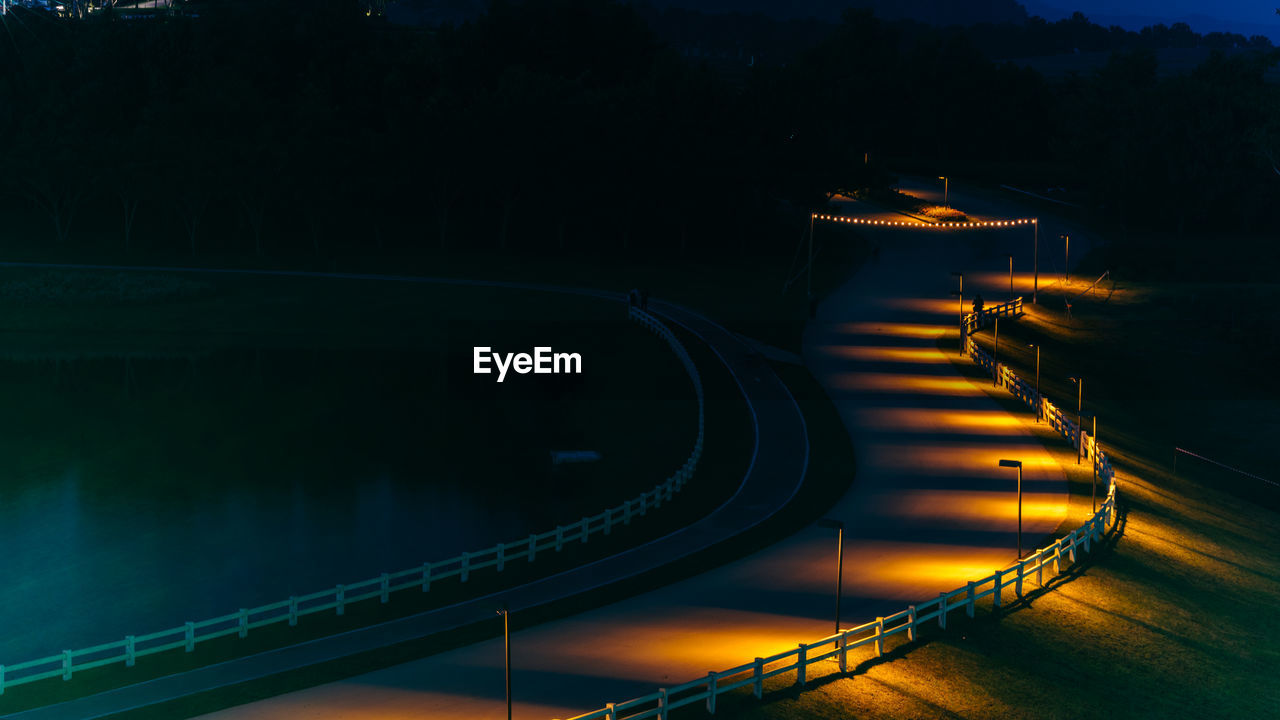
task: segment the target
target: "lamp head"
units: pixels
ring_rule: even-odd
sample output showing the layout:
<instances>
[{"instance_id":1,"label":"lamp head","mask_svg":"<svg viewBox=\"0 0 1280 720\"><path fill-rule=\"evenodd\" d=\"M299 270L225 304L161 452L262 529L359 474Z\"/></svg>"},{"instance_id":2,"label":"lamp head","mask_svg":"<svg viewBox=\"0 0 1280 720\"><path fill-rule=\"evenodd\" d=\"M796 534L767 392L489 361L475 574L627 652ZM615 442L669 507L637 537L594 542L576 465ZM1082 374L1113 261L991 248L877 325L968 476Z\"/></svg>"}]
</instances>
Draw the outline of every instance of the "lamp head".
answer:
<instances>
[{"instance_id":1,"label":"lamp head","mask_svg":"<svg viewBox=\"0 0 1280 720\"><path fill-rule=\"evenodd\" d=\"M1022 462L1018 460L1004 459L999 459L999 467L1011 467L1018 468L1022 467Z\"/></svg>"}]
</instances>

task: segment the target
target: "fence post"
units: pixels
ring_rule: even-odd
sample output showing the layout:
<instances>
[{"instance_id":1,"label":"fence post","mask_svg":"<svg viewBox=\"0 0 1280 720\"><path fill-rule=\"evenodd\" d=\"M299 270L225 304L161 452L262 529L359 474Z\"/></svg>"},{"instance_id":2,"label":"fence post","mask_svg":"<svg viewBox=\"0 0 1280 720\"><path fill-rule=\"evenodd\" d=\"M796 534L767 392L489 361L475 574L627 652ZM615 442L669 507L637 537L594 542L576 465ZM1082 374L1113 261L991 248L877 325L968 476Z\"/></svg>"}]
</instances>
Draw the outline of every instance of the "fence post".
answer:
<instances>
[{"instance_id":1,"label":"fence post","mask_svg":"<svg viewBox=\"0 0 1280 720\"><path fill-rule=\"evenodd\" d=\"M1054 544L1054 555L1053 559L1055 576L1061 573L1061 541Z\"/></svg>"},{"instance_id":2,"label":"fence post","mask_svg":"<svg viewBox=\"0 0 1280 720\"><path fill-rule=\"evenodd\" d=\"M652 491L654 496L654 509L660 508L662 499L662 492L660 487L654 487L656 488Z\"/></svg>"},{"instance_id":3,"label":"fence post","mask_svg":"<svg viewBox=\"0 0 1280 720\"><path fill-rule=\"evenodd\" d=\"M714 715L716 708L717 678L715 671L709 671L707 678L707 688L708 696L706 702L707 712Z\"/></svg>"},{"instance_id":4,"label":"fence post","mask_svg":"<svg viewBox=\"0 0 1280 720\"><path fill-rule=\"evenodd\" d=\"M799 643L799 648L797 664L797 669L796 686L803 688L806 683L807 655L807 646L803 643Z\"/></svg>"},{"instance_id":5,"label":"fence post","mask_svg":"<svg viewBox=\"0 0 1280 720\"><path fill-rule=\"evenodd\" d=\"M126 666L131 667L135 666L136 660L136 645L135 636L129 635L125 637L126 643Z\"/></svg>"},{"instance_id":6,"label":"fence post","mask_svg":"<svg viewBox=\"0 0 1280 720\"><path fill-rule=\"evenodd\" d=\"M994 577L993 600L993 608L998 610L1001 607L1002 570L996 570Z\"/></svg>"},{"instance_id":7,"label":"fence post","mask_svg":"<svg viewBox=\"0 0 1280 720\"><path fill-rule=\"evenodd\" d=\"M298 615L297 602L296 596L290 596L289 601L289 626L297 626Z\"/></svg>"},{"instance_id":8,"label":"fence post","mask_svg":"<svg viewBox=\"0 0 1280 720\"><path fill-rule=\"evenodd\" d=\"M243 639L243 638L247 637L248 627L248 610L242 607L239 611L239 637Z\"/></svg>"},{"instance_id":9,"label":"fence post","mask_svg":"<svg viewBox=\"0 0 1280 720\"><path fill-rule=\"evenodd\" d=\"M908 616L909 620L908 631L908 641L916 641L916 620L917 612L915 604L908 607Z\"/></svg>"},{"instance_id":10,"label":"fence post","mask_svg":"<svg viewBox=\"0 0 1280 720\"><path fill-rule=\"evenodd\" d=\"M841 673L847 673L848 631L841 631L839 645L838 665Z\"/></svg>"},{"instance_id":11,"label":"fence post","mask_svg":"<svg viewBox=\"0 0 1280 720\"><path fill-rule=\"evenodd\" d=\"M528 539L528 554L527 558L529 563L533 563L536 557L537 545L537 538L536 534L531 534Z\"/></svg>"},{"instance_id":12,"label":"fence post","mask_svg":"<svg viewBox=\"0 0 1280 720\"><path fill-rule=\"evenodd\" d=\"M875 633L875 645L876 657L879 658L883 656L884 618L882 617L877 617L877 623Z\"/></svg>"},{"instance_id":13,"label":"fence post","mask_svg":"<svg viewBox=\"0 0 1280 720\"><path fill-rule=\"evenodd\" d=\"M1025 563L1020 560L1017 566L1017 573L1015 585L1015 593L1018 598L1023 597L1023 583L1025 571Z\"/></svg>"},{"instance_id":14,"label":"fence post","mask_svg":"<svg viewBox=\"0 0 1280 720\"><path fill-rule=\"evenodd\" d=\"M63 650L63 681L69 681L72 677L72 658L70 650Z\"/></svg>"},{"instance_id":15,"label":"fence post","mask_svg":"<svg viewBox=\"0 0 1280 720\"><path fill-rule=\"evenodd\" d=\"M460 582L465 582L468 580L470 569L470 552L463 552L461 556Z\"/></svg>"},{"instance_id":16,"label":"fence post","mask_svg":"<svg viewBox=\"0 0 1280 720\"><path fill-rule=\"evenodd\" d=\"M0 663L0 695L4 694L5 681L4 670L4 665Z\"/></svg>"},{"instance_id":17,"label":"fence post","mask_svg":"<svg viewBox=\"0 0 1280 720\"><path fill-rule=\"evenodd\" d=\"M947 617L948 605L946 594L947 593L943 592L939 594L940 611L939 609L938 622L939 628L945 630Z\"/></svg>"},{"instance_id":18,"label":"fence post","mask_svg":"<svg viewBox=\"0 0 1280 720\"><path fill-rule=\"evenodd\" d=\"M761 699L763 694L763 658L757 657L754 658L753 675L753 693L756 699Z\"/></svg>"},{"instance_id":19,"label":"fence post","mask_svg":"<svg viewBox=\"0 0 1280 720\"><path fill-rule=\"evenodd\" d=\"M385 605L389 599L389 577L388 573L382 573L380 577L380 589L381 593L380 602Z\"/></svg>"},{"instance_id":20,"label":"fence post","mask_svg":"<svg viewBox=\"0 0 1280 720\"><path fill-rule=\"evenodd\" d=\"M616 703L611 702L606 704L606 716L607 720L617 720L617 716Z\"/></svg>"},{"instance_id":21,"label":"fence post","mask_svg":"<svg viewBox=\"0 0 1280 720\"><path fill-rule=\"evenodd\" d=\"M1076 537L1077 531L1073 531L1066 539L1068 542L1068 553L1071 564L1075 564L1076 560Z\"/></svg>"},{"instance_id":22,"label":"fence post","mask_svg":"<svg viewBox=\"0 0 1280 720\"><path fill-rule=\"evenodd\" d=\"M581 541L584 545L587 543L589 535L588 530L589 518L585 517L581 521Z\"/></svg>"},{"instance_id":23,"label":"fence post","mask_svg":"<svg viewBox=\"0 0 1280 720\"><path fill-rule=\"evenodd\" d=\"M557 525L555 532L555 552L561 552L563 545L563 526Z\"/></svg>"},{"instance_id":24,"label":"fence post","mask_svg":"<svg viewBox=\"0 0 1280 720\"><path fill-rule=\"evenodd\" d=\"M969 581L967 584L967 606L966 611L969 618L974 618L976 600L975 597L975 585L973 581Z\"/></svg>"},{"instance_id":25,"label":"fence post","mask_svg":"<svg viewBox=\"0 0 1280 720\"><path fill-rule=\"evenodd\" d=\"M1085 552L1090 552L1091 541L1093 533L1093 523L1091 519L1083 535L1084 548Z\"/></svg>"},{"instance_id":26,"label":"fence post","mask_svg":"<svg viewBox=\"0 0 1280 720\"><path fill-rule=\"evenodd\" d=\"M604 515L604 519L603 534L607 536L611 534L612 520L612 509L607 509Z\"/></svg>"},{"instance_id":27,"label":"fence post","mask_svg":"<svg viewBox=\"0 0 1280 720\"><path fill-rule=\"evenodd\" d=\"M639 499L639 514L642 516L646 515L647 509L648 496L647 493L642 493Z\"/></svg>"},{"instance_id":28,"label":"fence post","mask_svg":"<svg viewBox=\"0 0 1280 720\"><path fill-rule=\"evenodd\" d=\"M345 585L339 584L336 588L336 613L339 617L345 614Z\"/></svg>"},{"instance_id":29,"label":"fence post","mask_svg":"<svg viewBox=\"0 0 1280 720\"><path fill-rule=\"evenodd\" d=\"M194 650L195 642L195 632L194 623L190 621L185 623L185 652L191 652Z\"/></svg>"},{"instance_id":30,"label":"fence post","mask_svg":"<svg viewBox=\"0 0 1280 720\"><path fill-rule=\"evenodd\" d=\"M624 504L623 508L623 525L629 525L631 520L631 500L627 500Z\"/></svg>"},{"instance_id":31,"label":"fence post","mask_svg":"<svg viewBox=\"0 0 1280 720\"><path fill-rule=\"evenodd\" d=\"M505 566L505 543L498 543L496 551L496 569L499 573L503 571Z\"/></svg>"},{"instance_id":32,"label":"fence post","mask_svg":"<svg viewBox=\"0 0 1280 720\"><path fill-rule=\"evenodd\" d=\"M659 688L658 692L659 696L657 702L658 709L657 720L667 720L666 708L669 701L667 688Z\"/></svg>"},{"instance_id":33,"label":"fence post","mask_svg":"<svg viewBox=\"0 0 1280 720\"><path fill-rule=\"evenodd\" d=\"M432 564L429 562L424 562L422 566L422 592L427 593L430 589Z\"/></svg>"}]
</instances>

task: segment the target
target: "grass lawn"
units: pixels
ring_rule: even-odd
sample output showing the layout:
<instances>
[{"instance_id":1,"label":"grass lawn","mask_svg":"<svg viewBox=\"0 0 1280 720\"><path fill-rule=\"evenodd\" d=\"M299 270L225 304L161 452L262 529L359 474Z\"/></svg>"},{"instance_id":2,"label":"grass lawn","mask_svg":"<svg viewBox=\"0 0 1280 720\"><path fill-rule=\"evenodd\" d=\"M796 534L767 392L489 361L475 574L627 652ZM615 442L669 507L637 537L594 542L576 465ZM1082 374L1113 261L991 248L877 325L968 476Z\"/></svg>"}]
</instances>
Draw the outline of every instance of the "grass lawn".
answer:
<instances>
[{"instance_id":1,"label":"grass lawn","mask_svg":"<svg viewBox=\"0 0 1280 720\"><path fill-rule=\"evenodd\" d=\"M1225 343L1201 354L1200 341L1222 330L1189 321L1174 303L1196 289L1205 316L1232 312L1237 292L1271 292L1258 288L1207 288L1119 286L1114 292L1076 298L1069 323L1059 289L1041 293L1041 304L1020 321L1001 324L1001 356L1026 377L1034 377L1034 357L1020 348L1030 341L1043 343L1042 381L1048 395L1064 406L1071 395L1067 374L1084 374L1086 416L1100 414L1099 436L1118 469L1122 515L1118 535L1054 584L996 615L985 605L974 620L951 623L945 632L933 630L911 645L897 638L881 660L858 655L861 666L844 678L833 667L812 674L810 691L797 695L789 677L775 679L765 703L737 696L726 715L752 719L972 717L1265 717L1280 707L1280 623L1273 610L1280 602L1280 548L1275 512L1261 505L1267 491L1180 462L1175 476L1166 431L1178 427L1226 459L1251 467L1274 467L1254 460L1276 433L1250 414L1234 415L1225 408L1270 408L1274 424L1275 394L1256 391L1267 368L1250 363L1254 350ZM1076 470L1065 442L1045 434L1044 441L1067 466L1074 500L1064 529L1077 525L1089 510L1089 474ZM1210 428L1201 413L1237 419L1225 428ZM990 350L991 336L985 331L979 341ZM979 377L970 363L964 372Z\"/></svg>"}]
</instances>

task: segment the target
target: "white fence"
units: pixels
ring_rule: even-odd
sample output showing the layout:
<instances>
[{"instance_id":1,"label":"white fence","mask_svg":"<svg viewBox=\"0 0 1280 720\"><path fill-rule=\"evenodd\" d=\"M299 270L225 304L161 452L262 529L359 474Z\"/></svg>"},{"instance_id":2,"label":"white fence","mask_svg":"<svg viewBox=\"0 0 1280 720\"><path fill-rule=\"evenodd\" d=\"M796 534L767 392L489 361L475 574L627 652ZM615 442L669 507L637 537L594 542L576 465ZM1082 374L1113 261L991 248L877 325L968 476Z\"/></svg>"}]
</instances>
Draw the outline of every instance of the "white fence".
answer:
<instances>
[{"instance_id":1,"label":"white fence","mask_svg":"<svg viewBox=\"0 0 1280 720\"><path fill-rule=\"evenodd\" d=\"M234 634L244 639L251 630L279 623L297 625L299 617L330 610L341 616L349 604L376 598L386 604L394 592L415 588L428 593L433 582L455 577L464 583L474 571L493 568L500 572L514 559L533 563L540 553L561 551L567 542L586 543L593 534L609 535L614 526L624 525L671 500L692 477L704 451L705 396L700 374L685 348L667 327L650 314L630 306L628 316L659 336L669 345L686 370L694 386L698 407L697 435L693 448L683 465L670 477L642 495L577 522L479 551L421 565L350 584L346 584L217 617L143 635L130 635L121 640L0 667L0 696L6 688L58 677L70 681L74 673L117 663L134 666L136 658L181 648L191 653L199 643Z\"/></svg>"},{"instance_id":2,"label":"white fence","mask_svg":"<svg viewBox=\"0 0 1280 720\"><path fill-rule=\"evenodd\" d=\"M1100 478L1107 480L1106 498L1089 520L1066 536L1003 569L895 613L768 657L758 657L749 662L646 695L579 715L569 720L638 720L645 717L666 720L673 709L703 702L708 713L715 713L718 696L749 686L756 698L762 698L765 679L794 672L796 686L805 686L808 666L835 658L841 673L848 672L849 651L870 645L875 658L882 656L886 637L905 633L908 642L915 640L920 626L932 621L945 630L950 615L962 609L972 619L977 602L990 597L993 608L1000 609L1011 589L1014 600L1019 599L1033 576L1037 587L1043 587L1046 568L1051 569L1051 579L1062 571L1063 566L1075 563L1078 551L1088 552L1115 523L1116 485L1109 461L1099 447L1086 435L1086 447ZM1061 412L1005 367L997 364L968 337L975 325L965 333L965 350L979 365L999 374L1000 383L1033 408L1040 406L1057 431L1074 442L1077 428ZM1021 298L986 310L978 320L1021 312Z\"/></svg>"}]
</instances>

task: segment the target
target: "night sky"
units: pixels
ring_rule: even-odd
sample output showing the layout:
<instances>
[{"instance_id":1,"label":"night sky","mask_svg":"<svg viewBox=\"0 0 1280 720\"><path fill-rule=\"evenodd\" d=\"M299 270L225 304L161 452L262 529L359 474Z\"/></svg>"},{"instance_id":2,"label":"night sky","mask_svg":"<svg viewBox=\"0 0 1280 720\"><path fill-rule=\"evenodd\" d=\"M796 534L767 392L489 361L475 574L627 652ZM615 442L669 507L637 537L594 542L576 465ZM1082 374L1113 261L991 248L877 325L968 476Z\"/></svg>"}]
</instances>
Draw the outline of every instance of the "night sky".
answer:
<instances>
[{"instance_id":1,"label":"night sky","mask_svg":"<svg viewBox=\"0 0 1280 720\"><path fill-rule=\"evenodd\" d=\"M1210 3L1203 0L1023 0L1023 4L1031 14L1037 14L1052 20L1067 16L1077 9L1101 25L1118 24L1130 29L1137 29L1156 22L1171 24L1175 22L1187 22L1196 32L1229 31L1247 35L1262 34L1269 36L1273 41L1280 41L1280 17L1274 13L1280 3L1257 0L1216 0Z\"/></svg>"}]
</instances>

